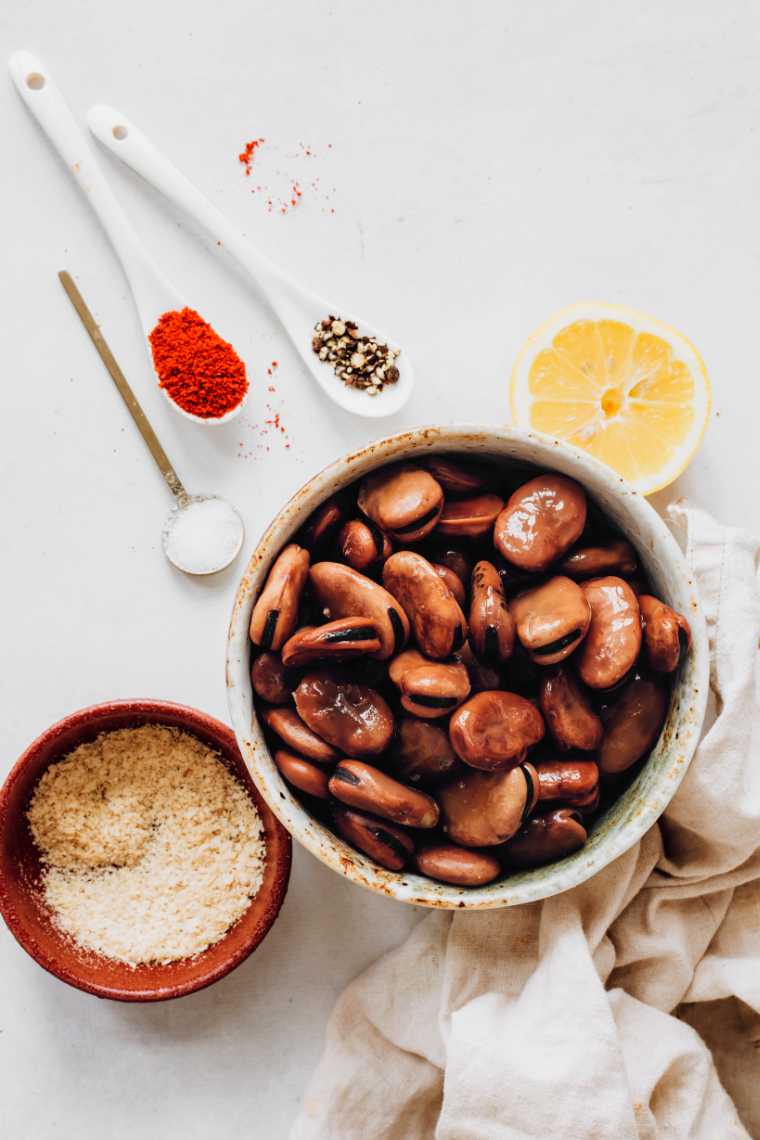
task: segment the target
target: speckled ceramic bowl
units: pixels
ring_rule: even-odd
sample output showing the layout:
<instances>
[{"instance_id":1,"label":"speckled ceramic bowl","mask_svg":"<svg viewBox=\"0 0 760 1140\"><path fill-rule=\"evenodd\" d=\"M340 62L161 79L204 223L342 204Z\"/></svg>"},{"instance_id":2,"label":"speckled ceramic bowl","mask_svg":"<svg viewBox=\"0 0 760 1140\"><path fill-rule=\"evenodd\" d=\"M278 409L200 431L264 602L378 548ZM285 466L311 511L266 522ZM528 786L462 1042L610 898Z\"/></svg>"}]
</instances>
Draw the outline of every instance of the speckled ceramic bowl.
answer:
<instances>
[{"instance_id":1,"label":"speckled ceramic bowl","mask_svg":"<svg viewBox=\"0 0 760 1140\"><path fill-rule=\"evenodd\" d=\"M15 765L0 790L0 911L15 939L42 967L72 986L101 997L130 1002L158 1001L187 995L220 979L241 963L263 939L277 917L288 886L291 861L291 838L263 801L241 759L232 732L226 725L195 709L173 703L140 699L114 701L76 711L48 729L30 745ZM40 863L25 815L33 790L45 769L78 746L105 731L156 723L182 729L217 751L224 765L237 777L253 800L262 820L267 853L262 884L245 913L224 937L199 955L165 964L148 964L135 968L81 949L55 926L39 891Z\"/></svg>"},{"instance_id":2,"label":"speckled ceramic bowl","mask_svg":"<svg viewBox=\"0 0 760 1140\"><path fill-rule=\"evenodd\" d=\"M652 507L611 470L584 453L543 435L508 428L436 427L415 430L385 439L344 457L318 474L293 496L270 525L251 558L236 595L228 639L227 674L229 709L240 749L259 790L284 825L301 844L338 873L356 883L408 903L434 907L482 909L515 905L551 896L583 882L635 844L661 815L682 779L697 744L705 710L708 686L708 653L705 627L692 577L675 539ZM250 675L249 624L252 608L274 557L323 499L380 465L437 452L451 452L531 463L542 469L559 471L578 480L635 547L657 594L690 619L694 646L675 683L669 713L658 743L637 778L592 829L587 844L579 852L547 866L517 873L481 888L464 889L435 882L412 873L392 873L377 866L315 820L291 792L274 765L254 712Z\"/></svg>"}]
</instances>

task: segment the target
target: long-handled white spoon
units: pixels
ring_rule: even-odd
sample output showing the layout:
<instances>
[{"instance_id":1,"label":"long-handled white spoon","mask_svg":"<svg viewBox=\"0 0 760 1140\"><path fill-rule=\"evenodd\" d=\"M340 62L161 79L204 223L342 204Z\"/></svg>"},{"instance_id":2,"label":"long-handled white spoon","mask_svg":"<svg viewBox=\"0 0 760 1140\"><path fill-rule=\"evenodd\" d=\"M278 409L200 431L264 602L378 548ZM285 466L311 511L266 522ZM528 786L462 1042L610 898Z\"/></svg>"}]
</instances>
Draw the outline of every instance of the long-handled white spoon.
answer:
<instances>
[{"instance_id":1,"label":"long-handled white spoon","mask_svg":"<svg viewBox=\"0 0 760 1140\"><path fill-rule=\"evenodd\" d=\"M175 500L175 505L162 528L162 544L166 557L179 569L189 574L204 575L215 573L230 565L241 549L244 537L244 525L239 515L227 501L216 495L191 495L186 491L124 375L93 316L69 273L61 270L58 277L121 396Z\"/></svg>"},{"instance_id":2,"label":"long-handled white spoon","mask_svg":"<svg viewBox=\"0 0 760 1140\"><path fill-rule=\"evenodd\" d=\"M23 100L64 161L93 208L112 243L129 282L146 339L164 313L185 308L187 303L159 269L138 238L107 183L85 132L76 121L48 71L39 60L29 52L19 50L9 60L10 73ZM185 411L162 389L171 407L185 417L205 425L217 425L230 420L240 412L244 401L219 418L204 418Z\"/></svg>"},{"instance_id":3,"label":"long-handled white spoon","mask_svg":"<svg viewBox=\"0 0 760 1140\"><path fill-rule=\"evenodd\" d=\"M393 348L399 347L352 313L345 313L293 281L256 249L194 185L162 155L153 143L121 113L106 105L91 107L87 117L91 132L112 152L176 205L182 208L226 248L247 271L278 317L313 377L330 399L352 413L370 417L379 417L397 413L407 401L413 388L413 375L410 363L403 352L395 360L400 378L374 395L347 385L338 377L330 364L319 360L312 347L315 324L331 314L356 320L363 341L371 337Z\"/></svg>"}]
</instances>

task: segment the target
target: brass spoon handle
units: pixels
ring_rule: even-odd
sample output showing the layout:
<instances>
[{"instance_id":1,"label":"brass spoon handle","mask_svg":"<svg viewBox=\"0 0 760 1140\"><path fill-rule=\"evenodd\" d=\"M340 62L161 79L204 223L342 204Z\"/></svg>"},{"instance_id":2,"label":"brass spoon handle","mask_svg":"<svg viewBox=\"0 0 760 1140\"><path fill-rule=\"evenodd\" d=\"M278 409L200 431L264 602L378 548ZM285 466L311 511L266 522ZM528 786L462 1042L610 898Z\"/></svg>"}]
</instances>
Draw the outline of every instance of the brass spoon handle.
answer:
<instances>
[{"instance_id":1,"label":"brass spoon handle","mask_svg":"<svg viewBox=\"0 0 760 1140\"><path fill-rule=\"evenodd\" d=\"M99 327L70 274L66 271L60 271L58 275L62 285L108 371L171 492L181 501L187 499L187 493L121 369L111 351Z\"/></svg>"}]
</instances>

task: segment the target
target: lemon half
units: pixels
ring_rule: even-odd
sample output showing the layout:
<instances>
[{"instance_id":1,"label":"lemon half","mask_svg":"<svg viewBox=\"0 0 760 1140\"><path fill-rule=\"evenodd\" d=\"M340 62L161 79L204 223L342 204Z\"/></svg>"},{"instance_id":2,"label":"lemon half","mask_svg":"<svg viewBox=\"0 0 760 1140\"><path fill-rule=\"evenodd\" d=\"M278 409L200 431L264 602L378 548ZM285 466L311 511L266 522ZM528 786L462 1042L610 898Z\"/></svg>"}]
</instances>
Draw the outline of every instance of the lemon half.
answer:
<instances>
[{"instance_id":1,"label":"lemon half","mask_svg":"<svg viewBox=\"0 0 760 1140\"><path fill-rule=\"evenodd\" d=\"M585 450L612 467L644 495L670 484L687 466L701 442L710 413L711 387L703 362L688 338L656 319L628 307L599 303L585 303L560 310L534 332L522 349L512 373L510 392L513 421L519 426L540 430Z\"/></svg>"}]
</instances>

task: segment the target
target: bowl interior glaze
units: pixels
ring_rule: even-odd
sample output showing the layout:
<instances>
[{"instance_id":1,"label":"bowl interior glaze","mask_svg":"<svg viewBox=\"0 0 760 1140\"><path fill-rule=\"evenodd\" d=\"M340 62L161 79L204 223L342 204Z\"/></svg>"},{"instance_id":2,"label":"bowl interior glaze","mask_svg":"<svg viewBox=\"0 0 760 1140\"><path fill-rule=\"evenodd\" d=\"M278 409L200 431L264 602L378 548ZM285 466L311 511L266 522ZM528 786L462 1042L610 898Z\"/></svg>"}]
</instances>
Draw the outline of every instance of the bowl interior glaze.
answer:
<instances>
[{"instance_id":1,"label":"bowl interior glaze","mask_svg":"<svg viewBox=\"0 0 760 1140\"><path fill-rule=\"evenodd\" d=\"M547 897L585 881L636 843L664 810L681 781L698 742L708 692L708 654L705 626L691 572L670 530L645 499L614 472L585 453L544 435L509 428L431 427L396 435L343 457L314 477L290 499L268 528L251 558L237 592L228 636L227 681L229 707L240 750L261 793L293 836L326 864L355 883L408 903L433 907L483 909L515 905ZM274 557L321 501L368 472L390 462L424 456L438 451L532 464L543 470L556 470L578 480L612 522L631 540L657 594L689 619L693 634L692 650L675 681L669 712L657 745L637 777L604 816L597 820L583 849L548 866L515 873L485 887L467 889L437 883L413 873L393 873L380 868L314 819L289 789L273 763L253 707L248 632L251 610Z\"/></svg>"},{"instance_id":2,"label":"bowl interior glaze","mask_svg":"<svg viewBox=\"0 0 760 1140\"><path fill-rule=\"evenodd\" d=\"M238 750L232 731L222 723L194 709L167 702L143 700L123 700L79 710L53 726L32 743L13 768L0 791L0 911L16 940L40 965L66 983L98 996L125 1001L155 1001L178 997L199 990L229 973L255 949L275 920L287 890L291 859L291 840L254 785ZM242 917L221 940L196 957L165 964L150 964L134 968L81 949L54 925L39 891L40 863L25 815L34 787L45 769L81 743L95 739L102 732L145 724L160 724L185 730L218 752L223 763L247 789L261 816L267 848L263 884Z\"/></svg>"}]
</instances>

